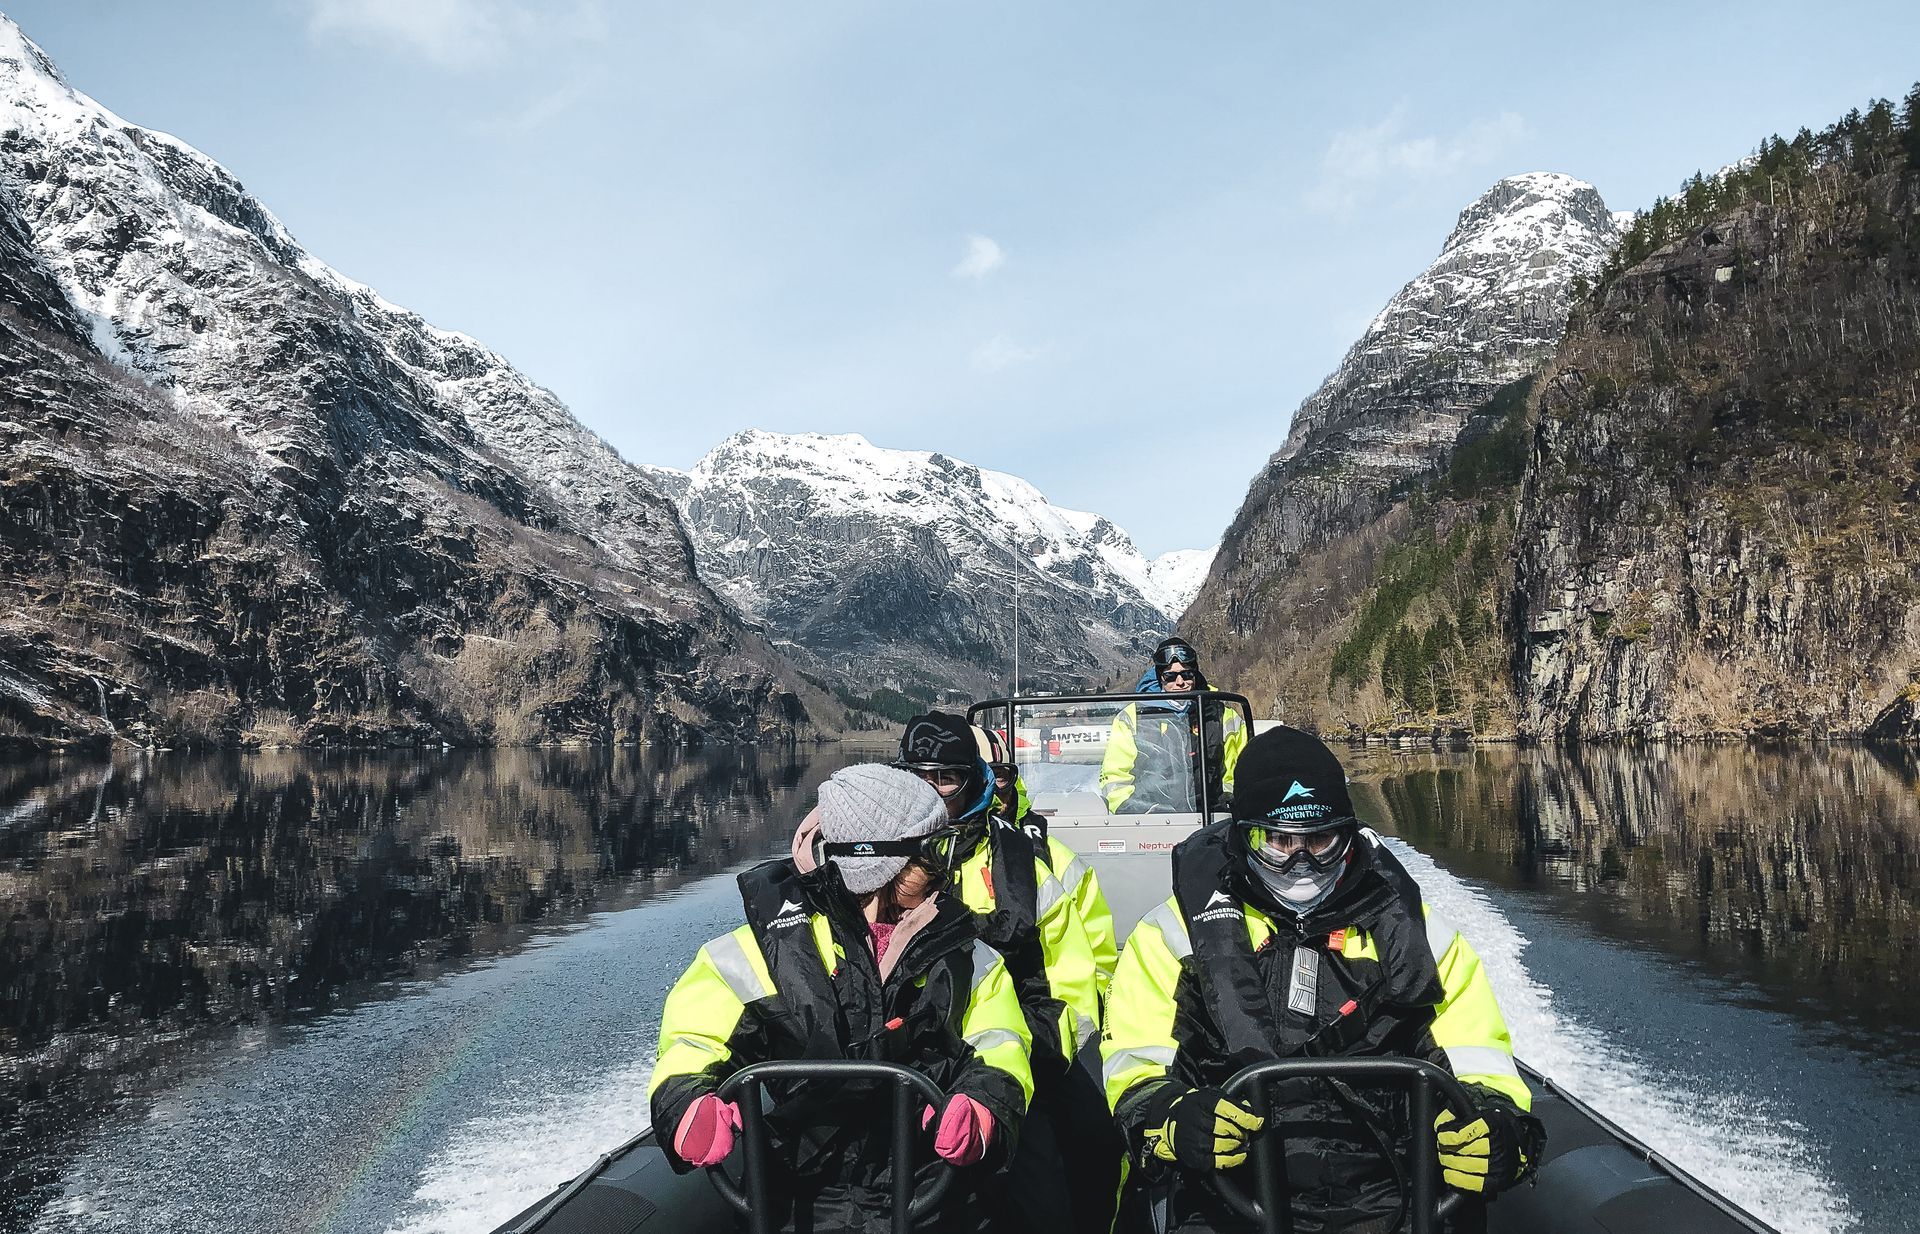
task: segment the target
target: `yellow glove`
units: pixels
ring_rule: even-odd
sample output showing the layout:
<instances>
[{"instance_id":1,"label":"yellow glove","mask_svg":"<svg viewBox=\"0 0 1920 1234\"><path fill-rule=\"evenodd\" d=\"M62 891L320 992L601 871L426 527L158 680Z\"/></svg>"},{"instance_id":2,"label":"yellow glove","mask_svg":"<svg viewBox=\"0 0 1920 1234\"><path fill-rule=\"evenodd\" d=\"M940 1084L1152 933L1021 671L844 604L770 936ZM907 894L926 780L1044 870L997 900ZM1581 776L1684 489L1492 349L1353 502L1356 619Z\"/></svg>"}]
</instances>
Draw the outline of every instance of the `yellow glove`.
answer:
<instances>
[{"instance_id":1,"label":"yellow glove","mask_svg":"<svg viewBox=\"0 0 1920 1234\"><path fill-rule=\"evenodd\" d=\"M1526 1141L1531 1139L1503 1103L1490 1103L1468 1124L1450 1128L1457 1120L1452 1110L1443 1111L1435 1120L1437 1154L1445 1184L1463 1191L1491 1194L1524 1177L1530 1168Z\"/></svg>"},{"instance_id":2,"label":"yellow glove","mask_svg":"<svg viewBox=\"0 0 1920 1234\"><path fill-rule=\"evenodd\" d=\"M1264 1126L1264 1119L1214 1087L1179 1091L1164 1108L1164 1120L1143 1132L1144 1145L1158 1159L1196 1170L1224 1170L1246 1163L1250 1135Z\"/></svg>"}]
</instances>

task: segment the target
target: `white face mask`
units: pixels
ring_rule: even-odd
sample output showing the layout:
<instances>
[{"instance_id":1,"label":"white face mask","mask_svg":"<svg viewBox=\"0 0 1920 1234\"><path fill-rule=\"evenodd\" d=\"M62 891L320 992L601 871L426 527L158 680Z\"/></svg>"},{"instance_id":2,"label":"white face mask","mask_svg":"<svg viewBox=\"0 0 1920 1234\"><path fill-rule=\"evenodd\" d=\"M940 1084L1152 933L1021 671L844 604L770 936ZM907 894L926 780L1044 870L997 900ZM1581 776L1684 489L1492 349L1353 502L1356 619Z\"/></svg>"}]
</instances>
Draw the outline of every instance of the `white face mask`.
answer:
<instances>
[{"instance_id":1,"label":"white face mask","mask_svg":"<svg viewBox=\"0 0 1920 1234\"><path fill-rule=\"evenodd\" d=\"M1307 912L1331 895L1345 869L1346 862L1339 862L1326 871L1314 871L1309 863L1301 862L1291 873L1283 874L1269 869L1257 861L1251 863L1262 881L1284 906L1299 914Z\"/></svg>"}]
</instances>

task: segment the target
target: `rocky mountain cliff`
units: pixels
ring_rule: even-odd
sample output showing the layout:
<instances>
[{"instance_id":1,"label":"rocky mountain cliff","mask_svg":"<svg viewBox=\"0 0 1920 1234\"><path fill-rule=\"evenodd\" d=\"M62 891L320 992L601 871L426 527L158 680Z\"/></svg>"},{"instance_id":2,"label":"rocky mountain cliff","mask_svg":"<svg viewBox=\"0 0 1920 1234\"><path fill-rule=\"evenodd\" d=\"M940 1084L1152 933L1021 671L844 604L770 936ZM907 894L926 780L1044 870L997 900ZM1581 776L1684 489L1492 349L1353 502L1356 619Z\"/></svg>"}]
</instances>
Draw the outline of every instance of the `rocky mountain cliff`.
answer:
<instances>
[{"instance_id":1,"label":"rocky mountain cliff","mask_svg":"<svg viewBox=\"0 0 1920 1234\"><path fill-rule=\"evenodd\" d=\"M1233 682L1258 703L1315 723L1334 723L1357 707L1376 711L1382 699L1330 703L1327 666L1356 616L1355 605L1380 568L1385 548L1409 532L1403 499L1442 472L1462 443L1501 439L1508 406L1494 397L1547 362L1564 332L1575 280L1595 278L1619 237L1617 222L1593 187L1565 175L1534 173L1501 180L1464 210L1433 264L1392 298L1318 390L1300 406L1284 443L1251 486L1184 624L1220 666L1214 679Z\"/></svg>"},{"instance_id":2,"label":"rocky mountain cliff","mask_svg":"<svg viewBox=\"0 0 1920 1234\"><path fill-rule=\"evenodd\" d=\"M1563 343L1537 374L1496 389L1473 413L1442 468L1414 478L1382 517L1328 537L1257 597L1258 639L1229 623L1236 609L1199 599L1220 638L1240 635L1241 685L1279 713L1343 733L1472 734L1549 740L1812 736L1920 737L1920 420L1920 89L1900 117L1883 101L1819 133L1765 141L1757 153L1639 214L1573 310Z\"/></svg>"},{"instance_id":3,"label":"rocky mountain cliff","mask_svg":"<svg viewBox=\"0 0 1920 1234\"><path fill-rule=\"evenodd\" d=\"M501 740L786 737L838 716L838 706L804 684L699 581L672 504L547 393L470 338L435 328L312 258L227 170L172 137L127 123L69 87L40 49L0 18L0 702L0 739L58 742L119 737L148 742Z\"/></svg>"},{"instance_id":4,"label":"rocky mountain cliff","mask_svg":"<svg viewBox=\"0 0 1920 1234\"><path fill-rule=\"evenodd\" d=\"M1006 685L1012 659L1014 563L1019 567L1022 686L1036 688L1087 687L1137 661L1172 625L1205 566L1209 551L1180 551L1149 562L1120 528L1099 515L1057 508L1026 481L939 454L877 448L859 436L785 435L749 430L723 441L687 474L649 468L661 488L672 493L694 542L701 574L715 590L822 667L858 668L865 683L908 689L998 690Z\"/></svg>"},{"instance_id":5,"label":"rocky mountain cliff","mask_svg":"<svg viewBox=\"0 0 1920 1234\"><path fill-rule=\"evenodd\" d=\"M1522 731L1546 738L1860 734L1900 703L1920 657L1920 201L1920 132L1876 125L1869 119L1763 148L1759 163L1695 191L1692 208L1670 207L1669 239L1609 279L1597 303L1581 313L1541 390L1537 429L1518 506L1510 613Z\"/></svg>"}]
</instances>

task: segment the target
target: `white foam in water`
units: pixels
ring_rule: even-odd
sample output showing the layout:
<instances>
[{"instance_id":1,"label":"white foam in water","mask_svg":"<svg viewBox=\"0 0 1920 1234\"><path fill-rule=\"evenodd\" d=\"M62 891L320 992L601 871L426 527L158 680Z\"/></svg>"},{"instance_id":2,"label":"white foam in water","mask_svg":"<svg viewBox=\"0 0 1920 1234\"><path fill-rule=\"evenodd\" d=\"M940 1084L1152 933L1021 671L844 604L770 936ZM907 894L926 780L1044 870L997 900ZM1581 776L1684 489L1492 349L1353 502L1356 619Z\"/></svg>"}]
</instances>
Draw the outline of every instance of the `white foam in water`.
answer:
<instances>
[{"instance_id":1,"label":"white foam in water","mask_svg":"<svg viewBox=\"0 0 1920 1234\"><path fill-rule=\"evenodd\" d=\"M471 1234L494 1229L595 1162L598 1157L645 1130L646 1091L653 1064L651 1057L604 1077L585 1090L538 1094L514 1104L523 1108L509 1115L471 1119L452 1134L447 1145L425 1167L408 1212L388 1228L387 1234Z\"/></svg>"},{"instance_id":2,"label":"white foam in water","mask_svg":"<svg viewBox=\"0 0 1920 1234\"><path fill-rule=\"evenodd\" d=\"M1494 987L1521 1058L1706 1184L1785 1234L1824 1234L1857 1225L1843 1197L1835 1192L1818 1153L1790 1132L1802 1129L1789 1113L1760 1098L1684 1087L1620 1051L1589 1027L1556 1015L1550 991L1532 979L1521 959L1526 942L1484 894L1434 864L1429 858L1397 839L1387 838L1435 911L1447 917L1473 944Z\"/></svg>"}]
</instances>

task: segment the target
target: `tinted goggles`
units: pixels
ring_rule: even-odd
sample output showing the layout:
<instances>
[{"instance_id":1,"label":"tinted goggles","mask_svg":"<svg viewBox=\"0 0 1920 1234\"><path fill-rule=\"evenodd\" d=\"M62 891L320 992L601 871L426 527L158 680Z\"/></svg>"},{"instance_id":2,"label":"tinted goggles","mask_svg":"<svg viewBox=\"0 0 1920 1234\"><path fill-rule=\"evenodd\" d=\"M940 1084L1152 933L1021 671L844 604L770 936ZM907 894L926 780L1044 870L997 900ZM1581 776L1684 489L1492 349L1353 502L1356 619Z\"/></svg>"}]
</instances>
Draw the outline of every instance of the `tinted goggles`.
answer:
<instances>
[{"instance_id":1,"label":"tinted goggles","mask_svg":"<svg viewBox=\"0 0 1920 1234\"><path fill-rule=\"evenodd\" d=\"M894 840L870 840L822 843L821 851L826 858L843 857L902 857L918 861L936 869L950 868L954 861L961 833L958 827L937 828L923 836Z\"/></svg>"},{"instance_id":2,"label":"tinted goggles","mask_svg":"<svg viewBox=\"0 0 1920 1234\"><path fill-rule=\"evenodd\" d=\"M1154 660L1156 666L1163 669L1177 663L1186 665L1191 668L1197 663L1197 656L1192 648L1182 643L1159 650L1155 655Z\"/></svg>"},{"instance_id":3,"label":"tinted goggles","mask_svg":"<svg viewBox=\"0 0 1920 1234\"><path fill-rule=\"evenodd\" d=\"M1250 854L1268 868L1282 874L1291 873L1303 863L1316 872L1326 872L1345 860L1351 848L1356 826L1348 820L1330 828L1303 834L1288 833L1260 826L1257 822L1239 824L1245 833Z\"/></svg>"}]
</instances>

